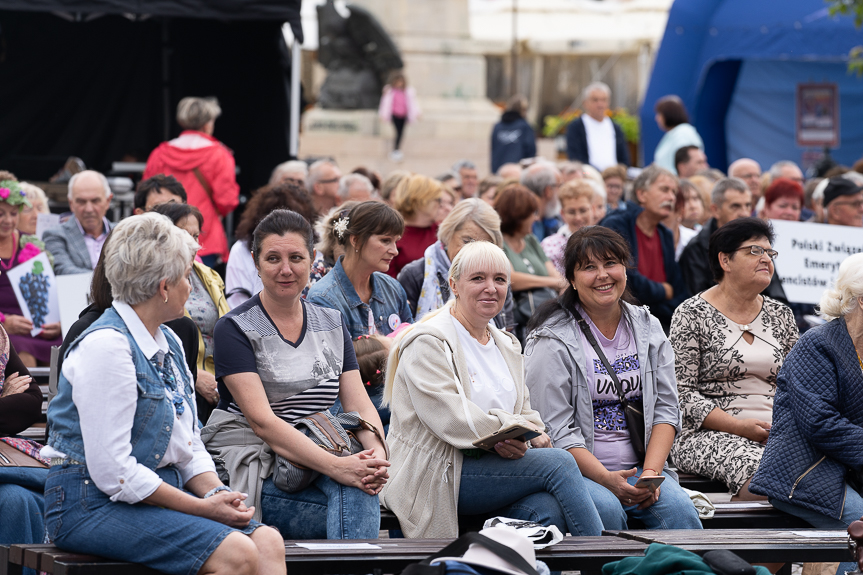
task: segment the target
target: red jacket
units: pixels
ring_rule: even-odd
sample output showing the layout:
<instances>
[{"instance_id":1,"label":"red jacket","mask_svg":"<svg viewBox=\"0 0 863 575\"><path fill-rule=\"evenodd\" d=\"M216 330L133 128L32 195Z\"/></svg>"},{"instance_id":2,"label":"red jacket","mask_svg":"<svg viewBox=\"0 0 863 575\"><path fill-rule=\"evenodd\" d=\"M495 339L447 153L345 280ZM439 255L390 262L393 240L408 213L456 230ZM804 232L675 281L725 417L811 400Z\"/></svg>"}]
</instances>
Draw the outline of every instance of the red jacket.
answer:
<instances>
[{"instance_id":1,"label":"red jacket","mask_svg":"<svg viewBox=\"0 0 863 575\"><path fill-rule=\"evenodd\" d=\"M226 235L220 219L236 208L239 202L239 188L235 178L235 162L231 151L216 139L204 133L187 129L176 139L160 144L150 155L143 175L145 179L160 173L173 176L183 184L188 197L188 203L195 206L201 211L204 221L200 238L201 248L199 255L218 254L226 262L229 255ZM212 199L193 172L196 167L212 190Z\"/></svg>"}]
</instances>

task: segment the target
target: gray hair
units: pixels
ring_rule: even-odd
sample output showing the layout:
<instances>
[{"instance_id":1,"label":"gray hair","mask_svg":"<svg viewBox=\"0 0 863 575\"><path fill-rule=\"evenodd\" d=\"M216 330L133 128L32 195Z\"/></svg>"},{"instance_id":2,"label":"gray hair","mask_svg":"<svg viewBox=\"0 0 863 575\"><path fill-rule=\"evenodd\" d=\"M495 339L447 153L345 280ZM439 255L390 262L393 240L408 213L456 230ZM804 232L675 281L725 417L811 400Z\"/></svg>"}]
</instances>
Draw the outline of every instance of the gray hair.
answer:
<instances>
[{"instance_id":1,"label":"gray hair","mask_svg":"<svg viewBox=\"0 0 863 575\"><path fill-rule=\"evenodd\" d=\"M553 164L546 162L536 162L521 174L520 183L538 196L542 196L546 188L554 185L557 181L558 170Z\"/></svg>"},{"instance_id":2,"label":"gray hair","mask_svg":"<svg viewBox=\"0 0 863 575\"><path fill-rule=\"evenodd\" d=\"M471 161L466 159L462 159L453 164L452 170L457 173L462 169L470 169L475 170L477 169L475 163Z\"/></svg>"},{"instance_id":3,"label":"gray hair","mask_svg":"<svg viewBox=\"0 0 863 575\"><path fill-rule=\"evenodd\" d=\"M593 82L584 88L582 95L582 99L587 99L590 94L594 91L598 90L604 92L609 98L611 95L611 89L606 83L597 81L598 82Z\"/></svg>"},{"instance_id":4,"label":"gray hair","mask_svg":"<svg viewBox=\"0 0 863 575\"><path fill-rule=\"evenodd\" d=\"M711 204L720 207L725 200L725 195L728 190L734 190L742 193L746 193L750 191L746 183L741 179L734 177L729 177L718 180L711 191Z\"/></svg>"},{"instance_id":5,"label":"gray hair","mask_svg":"<svg viewBox=\"0 0 863 575\"><path fill-rule=\"evenodd\" d=\"M278 184L284 178L285 174L292 173L302 173L302 179L305 180L308 174L308 167L305 162L297 160L290 160L277 165L272 172L269 182L270 185Z\"/></svg>"},{"instance_id":6,"label":"gray hair","mask_svg":"<svg viewBox=\"0 0 863 575\"><path fill-rule=\"evenodd\" d=\"M32 206L36 209L38 213L50 213L48 199L44 191L39 187L27 182L20 182L19 185L25 196L30 202ZM38 209L38 207L41 203L42 209Z\"/></svg>"},{"instance_id":7,"label":"gray hair","mask_svg":"<svg viewBox=\"0 0 863 575\"><path fill-rule=\"evenodd\" d=\"M322 175L321 172L322 168L327 165L335 167L333 162L326 160L318 160L309 166L306 178L306 188L309 193L313 193L315 184L320 180Z\"/></svg>"},{"instance_id":8,"label":"gray hair","mask_svg":"<svg viewBox=\"0 0 863 575\"><path fill-rule=\"evenodd\" d=\"M179 125L185 129L195 130L199 130L209 122L218 118L222 112L217 99L213 97L204 98L196 97L186 97L179 101L177 108L176 118Z\"/></svg>"},{"instance_id":9,"label":"gray hair","mask_svg":"<svg viewBox=\"0 0 863 575\"><path fill-rule=\"evenodd\" d=\"M847 315L856 307L858 298L863 297L863 253L858 253L848 257L841 263L834 286L826 290L821 298L819 306L819 314L829 321Z\"/></svg>"},{"instance_id":10,"label":"gray hair","mask_svg":"<svg viewBox=\"0 0 863 575\"><path fill-rule=\"evenodd\" d=\"M496 211L483 200L476 198L468 198L458 203L441 223L438 229L438 238L444 246L448 245L457 232L463 228L468 222L472 222L489 235L493 243L499 247L503 248L503 238L500 228L501 220Z\"/></svg>"},{"instance_id":11,"label":"gray hair","mask_svg":"<svg viewBox=\"0 0 863 575\"><path fill-rule=\"evenodd\" d=\"M361 174L352 173L341 177L339 184L338 192L341 198L346 199L349 195L350 188L355 184L360 184L364 186L369 194L373 194L374 187L370 180L365 176Z\"/></svg>"},{"instance_id":12,"label":"gray hair","mask_svg":"<svg viewBox=\"0 0 863 575\"><path fill-rule=\"evenodd\" d=\"M631 192L633 200L637 201L637 190L648 190L661 176L667 176L678 182L678 177L668 170L655 164L651 164L642 171L633 183Z\"/></svg>"},{"instance_id":13,"label":"gray hair","mask_svg":"<svg viewBox=\"0 0 863 575\"><path fill-rule=\"evenodd\" d=\"M171 285L179 281L192 261L199 246L186 231L174 225L168 217L154 212L150 212L123 220L112 230L111 236L103 255L105 275L111 286L114 298L132 306L148 300L158 293L160 281L165 280Z\"/></svg>"},{"instance_id":14,"label":"gray hair","mask_svg":"<svg viewBox=\"0 0 863 575\"><path fill-rule=\"evenodd\" d=\"M86 174L95 174L100 179L105 193L105 197L108 198L112 193L111 189L106 177L99 172L92 170L85 170L73 175L68 182L68 187L67 198L71 201L73 198L73 190L76 183L80 178Z\"/></svg>"},{"instance_id":15,"label":"gray hair","mask_svg":"<svg viewBox=\"0 0 863 575\"><path fill-rule=\"evenodd\" d=\"M781 172L783 168L788 167L792 167L800 169L798 165L794 162L789 160L782 160L776 162L770 167L769 172L772 180L781 177Z\"/></svg>"}]
</instances>

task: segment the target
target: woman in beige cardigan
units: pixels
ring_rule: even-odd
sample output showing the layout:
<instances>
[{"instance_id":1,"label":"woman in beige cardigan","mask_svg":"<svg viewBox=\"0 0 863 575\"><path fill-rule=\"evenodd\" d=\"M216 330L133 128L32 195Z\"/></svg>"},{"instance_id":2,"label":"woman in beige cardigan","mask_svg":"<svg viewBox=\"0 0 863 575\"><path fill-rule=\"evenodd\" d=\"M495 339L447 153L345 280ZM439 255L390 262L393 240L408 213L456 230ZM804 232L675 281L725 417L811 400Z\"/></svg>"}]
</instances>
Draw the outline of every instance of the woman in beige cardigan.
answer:
<instances>
[{"instance_id":1,"label":"woman in beige cardigan","mask_svg":"<svg viewBox=\"0 0 863 575\"><path fill-rule=\"evenodd\" d=\"M380 495L382 504L395 513L407 538L445 538L458 536L458 515L493 514L556 525L562 532L577 535L599 535L603 527L574 459L563 452L552 447L539 414L530 407L520 347L513 335L495 328L491 320L502 310L512 269L504 252L492 243L479 241L464 247L452 262L448 280L455 299L405 332L392 348L384 397L392 412L388 440L391 450L390 479ZM475 449L472 442L518 422L543 433L529 442L512 439L496 444L494 453Z\"/></svg>"}]
</instances>

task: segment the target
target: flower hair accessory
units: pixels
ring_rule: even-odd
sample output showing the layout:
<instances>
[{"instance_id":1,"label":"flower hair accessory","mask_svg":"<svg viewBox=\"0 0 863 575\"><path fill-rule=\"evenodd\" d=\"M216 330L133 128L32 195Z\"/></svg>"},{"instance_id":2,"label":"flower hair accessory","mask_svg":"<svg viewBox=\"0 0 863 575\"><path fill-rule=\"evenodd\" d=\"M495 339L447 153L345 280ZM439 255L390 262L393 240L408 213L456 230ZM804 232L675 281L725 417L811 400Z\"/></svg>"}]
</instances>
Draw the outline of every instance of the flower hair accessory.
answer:
<instances>
[{"instance_id":1,"label":"flower hair accessory","mask_svg":"<svg viewBox=\"0 0 863 575\"><path fill-rule=\"evenodd\" d=\"M345 217L341 217L334 223L333 228L334 231L340 240L344 238L345 233L349 224L349 218Z\"/></svg>"},{"instance_id":2,"label":"flower hair accessory","mask_svg":"<svg viewBox=\"0 0 863 575\"><path fill-rule=\"evenodd\" d=\"M24 192L16 181L12 180L4 180L0 182L0 201L3 201L10 205L17 206L21 210L24 206L31 207L31 205Z\"/></svg>"}]
</instances>

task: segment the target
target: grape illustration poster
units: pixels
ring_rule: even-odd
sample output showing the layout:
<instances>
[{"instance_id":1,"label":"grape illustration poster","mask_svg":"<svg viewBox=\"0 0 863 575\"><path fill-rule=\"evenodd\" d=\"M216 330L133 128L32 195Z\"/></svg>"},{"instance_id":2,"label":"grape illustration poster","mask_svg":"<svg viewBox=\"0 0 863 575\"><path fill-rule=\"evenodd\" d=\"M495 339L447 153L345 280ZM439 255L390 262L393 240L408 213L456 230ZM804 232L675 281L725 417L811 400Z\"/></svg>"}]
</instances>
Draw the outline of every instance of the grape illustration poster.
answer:
<instances>
[{"instance_id":1,"label":"grape illustration poster","mask_svg":"<svg viewBox=\"0 0 863 575\"><path fill-rule=\"evenodd\" d=\"M32 337L42 332L41 325L60 321L60 317L56 279L45 253L40 254L9 270L7 274L24 316L33 322Z\"/></svg>"}]
</instances>

